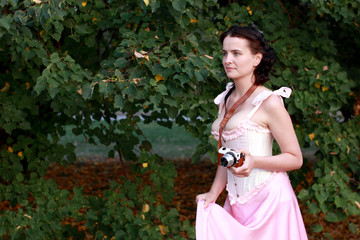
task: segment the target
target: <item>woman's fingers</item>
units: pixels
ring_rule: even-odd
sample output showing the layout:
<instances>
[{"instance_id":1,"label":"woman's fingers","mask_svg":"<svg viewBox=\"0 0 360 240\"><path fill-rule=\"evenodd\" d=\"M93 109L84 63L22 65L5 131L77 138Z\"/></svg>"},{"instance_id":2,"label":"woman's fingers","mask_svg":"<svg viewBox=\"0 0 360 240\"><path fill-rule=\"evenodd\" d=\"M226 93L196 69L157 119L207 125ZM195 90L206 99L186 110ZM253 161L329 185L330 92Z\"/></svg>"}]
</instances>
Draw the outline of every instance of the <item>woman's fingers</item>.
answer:
<instances>
[{"instance_id":1,"label":"woman's fingers","mask_svg":"<svg viewBox=\"0 0 360 240\"><path fill-rule=\"evenodd\" d=\"M200 194L196 196L196 203L198 203L200 201L204 201L204 208L208 207L209 205L210 204L214 202L215 201L211 195L212 194L206 193L204 194Z\"/></svg>"}]
</instances>

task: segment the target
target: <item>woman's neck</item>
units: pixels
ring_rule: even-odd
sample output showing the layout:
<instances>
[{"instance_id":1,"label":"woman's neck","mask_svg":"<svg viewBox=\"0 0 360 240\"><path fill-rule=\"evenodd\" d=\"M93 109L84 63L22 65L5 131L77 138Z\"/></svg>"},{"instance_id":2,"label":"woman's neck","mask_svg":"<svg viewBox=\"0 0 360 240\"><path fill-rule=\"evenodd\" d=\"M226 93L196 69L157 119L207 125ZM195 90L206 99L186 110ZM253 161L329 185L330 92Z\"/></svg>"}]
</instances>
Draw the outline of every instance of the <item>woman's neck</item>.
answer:
<instances>
[{"instance_id":1,"label":"woman's neck","mask_svg":"<svg viewBox=\"0 0 360 240\"><path fill-rule=\"evenodd\" d=\"M245 79L233 80L235 85L235 97L238 98L242 97L253 84L254 84L255 80L254 76L252 76L251 79Z\"/></svg>"}]
</instances>

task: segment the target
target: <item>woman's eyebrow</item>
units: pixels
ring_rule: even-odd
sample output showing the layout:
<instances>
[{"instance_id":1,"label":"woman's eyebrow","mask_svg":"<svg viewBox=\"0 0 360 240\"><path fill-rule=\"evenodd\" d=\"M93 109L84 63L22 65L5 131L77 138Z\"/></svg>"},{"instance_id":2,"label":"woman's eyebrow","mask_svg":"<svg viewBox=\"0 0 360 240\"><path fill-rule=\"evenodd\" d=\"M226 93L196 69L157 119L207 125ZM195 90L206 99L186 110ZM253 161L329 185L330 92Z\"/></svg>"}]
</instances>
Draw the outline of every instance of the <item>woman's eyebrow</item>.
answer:
<instances>
[{"instance_id":1,"label":"woman's eyebrow","mask_svg":"<svg viewBox=\"0 0 360 240\"><path fill-rule=\"evenodd\" d=\"M229 51L230 52L244 52L242 50L238 49L233 49ZM223 49L222 51L224 52L228 52L227 50Z\"/></svg>"}]
</instances>

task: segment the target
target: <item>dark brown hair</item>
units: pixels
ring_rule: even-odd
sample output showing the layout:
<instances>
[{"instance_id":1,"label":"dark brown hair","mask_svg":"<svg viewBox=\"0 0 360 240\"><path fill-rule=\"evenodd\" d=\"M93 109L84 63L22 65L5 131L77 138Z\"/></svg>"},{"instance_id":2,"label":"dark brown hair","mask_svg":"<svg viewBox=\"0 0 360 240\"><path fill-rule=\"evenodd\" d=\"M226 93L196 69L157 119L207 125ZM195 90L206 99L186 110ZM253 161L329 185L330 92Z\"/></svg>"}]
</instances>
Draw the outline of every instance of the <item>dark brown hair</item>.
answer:
<instances>
[{"instance_id":1,"label":"dark brown hair","mask_svg":"<svg viewBox=\"0 0 360 240\"><path fill-rule=\"evenodd\" d=\"M274 50L271 48L261 32L256 28L252 26L244 27L246 26L241 26L235 25L237 26L233 26L223 33L221 34L220 39L221 43L223 43L224 39L229 36L232 37L236 37L243 38L248 40L250 49L253 54L262 53L263 57L259 65L255 68L254 72L255 76L255 85L262 85L268 81L269 81L269 73L273 70L273 65L275 64L276 56Z\"/></svg>"}]
</instances>

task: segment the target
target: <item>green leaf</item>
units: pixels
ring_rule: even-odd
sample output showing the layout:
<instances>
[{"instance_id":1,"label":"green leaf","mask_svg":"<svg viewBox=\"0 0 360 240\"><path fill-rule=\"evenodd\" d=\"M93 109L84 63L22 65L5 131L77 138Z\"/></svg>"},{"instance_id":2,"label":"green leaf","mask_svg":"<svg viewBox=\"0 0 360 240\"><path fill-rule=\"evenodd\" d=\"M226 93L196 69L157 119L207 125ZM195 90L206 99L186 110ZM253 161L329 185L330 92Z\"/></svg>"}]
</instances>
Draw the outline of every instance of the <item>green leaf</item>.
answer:
<instances>
[{"instance_id":1,"label":"green leaf","mask_svg":"<svg viewBox=\"0 0 360 240\"><path fill-rule=\"evenodd\" d=\"M9 0L10 4L11 2L12 7L16 7L18 3L18 0Z\"/></svg>"},{"instance_id":2,"label":"green leaf","mask_svg":"<svg viewBox=\"0 0 360 240\"><path fill-rule=\"evenodd\" d=\"M352 233L356 233L356 231L359 231L359 226L355 224L351 223L349 223L349 228Z\"/></svg>"},{"instance_id":3,"label":"green leaf","mask_svg":"<svg viewBox=\"0 0 360 240\"><path fill-rule=\"evenodd\" d=\"M161 6L160 3L162 1L156 0L150 0L150 4L152 11L152 13L156 12L157 9Z\"/></svg>"},{"instance_id":4,"label":"green leaf","mask_svg":"<svg viewBox=\"0 0 360 240\"><path fill-rule=\"evenodd\" d=\"M100 9L105 8L105 6L104 2L100 0L96 0L95 2L95 6Z\"/></svg>"},{"instance_id":5,"label":"green leaf","mask_svg":"<svg viewBox=\"0 0 360 240\"><path fill-rule=\"evenodd\" d=\"M195 35L193 34L189 34L187 37L187 38L191 43L194 47L198 47L199 45L198 41Z\"/></svg>"},{"instance_id":6,"label":"green leaf","mask_svg":"<svg viewBox=\"0 0 360 240\"><path fill-rule=\"evenodd\" d=\"M92 94L92 86L91 88L90 84L86 84L82 86L81 91L82 89L81 93L82 97L86 100L91 98Z\"/></svg>"},{"instance_id":7,"label":"green leaf","mask_svg":"<svg viewBox=\"0 0 360 240\"><path fill-rule=\"evenodd\" d=\"M26 14L22 11L19 10L15 12L14 16L14 20L15 22L19 22L24 25L26 24Z\"/></svg>"},{"instance_id":8,"label":"green leaf","mask_svg":"<svg viewBox=\"0 0 360 240\"><path fill-rule=\"evenodd\" d=\"M163 95L168 95L166 86L163 84L158 84L155 89L156 89L156 91Z\"/></svg>"},{"instance_id":9,"label":"green leaf","mask_svg":"<svg viewBox=\"0 0 360 240\"><path fill-rule=\"evenodd\" d=\"M174 0L173 2L172 0L172 5L174 8L176 10L180 12L184 11L186 5L186 1L182 0Z\"/></svg>"},{"instance_id":10,"label":"green leaf","mask_svg":"<svg viewBox=\"0 0 360 240\"><path fill-rule=\"evenodd\" d=\"M152 103L156 106L161 102L162 96L158 94L159 95L155 95L154 97L154 95L149 97L151 103Z\"/></svg>"},{"instance_id":11,"label":"green leaf","mask_svg":"<svg viewBox=\"0 0 360 240\"><path fill-rule=\"evenodd\" d=\"M178 108L176 107L169 107L168 110L168 114L170 118L175 119L179 112Z\"/></svg>"},{"instance_id":12,"label":"green leaf","mask_svg":"<svg viewBox=\"0 0 360 240\"><path fill-rule=\"evenodd\" d=\"M22 182L24 179L24 175L22 173L18 173L17 175L16 173L16 179L18 182Z\"/></svg>"},{"instance_id":13,"label":"green leaf","mask_svg":"<svg viewBox=\"0 0 360 240\"><path fill-rule=\"evenodd\" d=\"M49 88L58 88L60 84L57 80L52 78L48 78L47 81L48 85L49 83Z\"/></svg>"},{"instance_id":14,"label":"green leaf","mask_svg":"<svg viewBox=\"0 0 360 240\"><path fill-rule=\"evenodd\" d=\"M325 220L329 222L337 222L342 221L346 219L346 215L345 214L330 212L325 216Z\"/></svg>"},{"instance_id":15,"label":"green leaf","mask_svg":"<svg viewBox=\"0 0 360 240\"><path fill-rule=\"evenodd\" d=\"M102 80L99 84L99 92L105 95L106 97L110 92L110 88L109 90L110 85L107 83L103 81Z\"/></svg>"},{"instance_id":16,"label":"green leaf","mask_svg":"<svg viewBox=\"0 0 360 240\"><path fill-rule=\"evenodd\" d=\"M37 82L36 80L36 84L34 88L35 92L39 95L46 87L46 79L43 77L38 77Z\"/></svg>"},{"instance_id":17,"label":"green leaf","mask_svg":"<svg viewBox=\"0 0 360 240\"><path fill-rule=\"evenodd\" d=\"M12 22L13 22L13 17L10 15L5 16L7 17L1 17L0 20L0 27L2 27L6 29L7 30L9 30Z\"/></svg>"},{"instance_id":18,"label":"green leaf","mask_svg":"<svg viewBox=\"0 0 360 240\"><path fill-rule=\"evenodd\" d=\"M51 54L50 58L50 62L55 64L60 62L61 59L60 58L57 52L56 52L52 54Z\"/></svg>"},{"instance_id":19,"label":"green leaf","mask_svg":"<svg viewBox=\"0 0 360 240\"><path fill-rule=\"evenodd\" d=\"M49 86L47 89L49 94L52 99L56 98L55 97L59 92L59 88L55 87L53 87Z\"/></svg>"},{"instance_id":20,"label":"green leaf","mask_svg":"<svg viewBox=\"0 0 360 240\"><path fill-rule=\"evenodd\" d=\"M304 200L309 199L310 196L309 191L310 190L304 189L303 188L297 196L300 200Z\"/></svg>"},{"instance_id":21,"label":"green leaf","mask_svg":"<svg viewBox=\"0 0 360 240\"><path fill-rule=\"evenodd\" d=\"M317 214L320 210L316 203L313 202L308 205L309 209L309 212L312 214Z\"/></svg>"},{"instance_id":22,"label":"green leaf","mask_svg":"<svg viewBox=\"0 0 360 240\"><path fill-rule=\"evenodd\" d=\"M196 79L200 82L204 82L205 80L205 79L202 74L198 71L195 71L195 75Z\"/></svg>"},{"instance_id":23,"label":"green leaf","mask_svg":"<svg viewBox=\"0 0 360 240\"><path fill-rule=\"evenodd\" d=\"M114 99L114 107L117 108L122 109L124 107L125 103L124 99L123 98L120 94L117 94Z\"/></svg>"},{"instance_id":24,"label":"green leaf","mask_svg":"<svg viewBox=\"0 0 360 240\"><path fill-rule=\"evenodd\" d=\"M83 35L87 34L89 33L87 29L87 25L75 25L75 29L78 34Z\"/></svg>"},{"instance_id":25,"label":"green leaf","mask_svg":"<svg viewBox=\"0 0 360 240\"><path fill-rule=\"evenodd\" d=\"M123 94L125 94L129 97L133 97L135 95L136 91L136 89L133 84L129 84L131 85L125 86L127 87L123 89Z\"/></svg>"},{"instance_id":26,"label":"green leaf","mask_svg":"<svg viewBox=\"0 0 360 240\"><path fill-rule=\"evenodd\" d=\"M179 80L182 86L186 83L188 83L190 80L191 79L187 76L183 74L179 75L178 73L173 79L175 80Z\"/></svg>"},{"instance_id":27,"label":"green leaf","mask_svg":"<svg viewBox=\"0 0 360 240\"><path fill-rule=\"evenodd\" d=\"M128 63L128 61L124 58L118 58L114 63L115 68L121 68L119 69L126 67L126 66Z\"/></svg>"},{"instance_id":28,"label":"green leaf","mask_svg":"<svg viewBox=\"0 0 360 240\"><path fill-rule=\"evenodd\" d=\"M323 226L318 224L316 224L312 226L311 227L312 232L313 232L317 233L322 231L323 230Z\"/></svg>"},{"instance_id":29,"label":"green leaf","mask_svg":"<svg viewBox=\"0 0 360 240\"><path fill-rule=\"evenodd\" d=\"M119 77L119 80L123 80L124 78L123 74L121 72L121 70L120 72L117 68L115 71L115 75L118 79Z\"/></svg>"},{"instance_id":30,"label":"green leaf","mask_svg":"<svg viewBox=\"0 0 360 240\"><path fill-rule=\"evenodd\" d=\"M98 217L95 210L91 209L88 211L87 211L86 215L86 219L91 220L97 220L98 218Z\"/></svg>"},{"instance_id":31,"label":"green leaf","mask_svg":"<svg viewBox=\"0 0 360 240\"><path fill-rule=\"evenodd\" d=\"M54 200L52 199L51 198L48 202L47 206L48 210L53 209L56 207L56 204Z\"/></svg>"}]
</instances>

